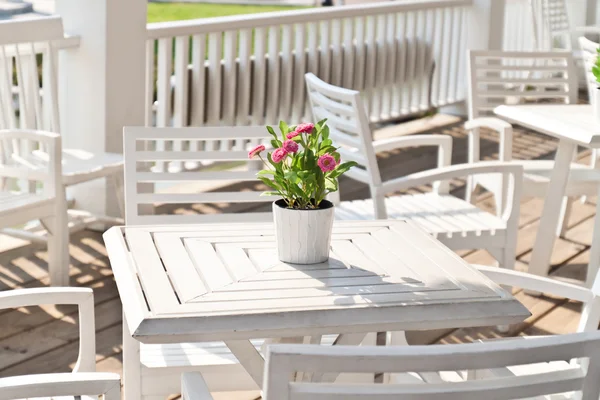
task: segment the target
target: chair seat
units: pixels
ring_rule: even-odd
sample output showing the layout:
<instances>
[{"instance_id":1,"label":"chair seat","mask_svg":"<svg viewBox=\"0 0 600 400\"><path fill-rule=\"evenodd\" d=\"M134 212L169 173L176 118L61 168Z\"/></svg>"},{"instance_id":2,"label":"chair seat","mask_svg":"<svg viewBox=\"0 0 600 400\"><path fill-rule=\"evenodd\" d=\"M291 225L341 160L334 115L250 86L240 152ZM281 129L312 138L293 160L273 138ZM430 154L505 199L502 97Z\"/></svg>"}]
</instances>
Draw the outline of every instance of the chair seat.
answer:
<instances>
[{"instance_id":1,"label":"chair seat","mask_svg":"<svg viewBox=\"0 0 600 400\"><path fill-rule=\"evenodd\" d=\"M444 237L451 238L456 236L465 237L495 235L506 230L506 223L501 219L459 198L449 195L440 195L433 193L394 196L385 199L388 218L408 220L415 222L428 232L439 238ZM374 219L374 208L372 199L365 200L347 201L336 206L336 219Z\"/></svg>"},{"instance_id":2,"label":"chair seat","mask_svg":"<svg viewBox=\"0 0 600 400\"><path fill-rule=\"evenodd\" d=\"M77 149L63 149L62 154L62 164L63 184L67 186L72 185L107 176L122 171L124 163L123 155L114 153L93 153ZM30 156L23 158L27 163L42 168L46 168L48 157L46 153L41 151L33 151Z\"/></svg>"},{"instance_id":3,"label":"chair seat","mask_svg":"<svg viewBox=\"0 0 600 400\"><path fill-rule=\"evenodd\" d=\"M54 198L39 194L4 192L0 192L0 227L4 228L27 222L33 219L37 219L47 217L54 214L53 206Z\"/></svg>"},{"instance_id":4,"label":"chair seat","mask_svg":"<svg viewBox=\"0 0 600 400\"><path fill-rule=\"evenodd\" d=\"M124 160L123 155L114 153L92 153L76 149L63 149L63 184L67 186L79 183L113 174L123 170Z\"/></svg>"}]
</instances>

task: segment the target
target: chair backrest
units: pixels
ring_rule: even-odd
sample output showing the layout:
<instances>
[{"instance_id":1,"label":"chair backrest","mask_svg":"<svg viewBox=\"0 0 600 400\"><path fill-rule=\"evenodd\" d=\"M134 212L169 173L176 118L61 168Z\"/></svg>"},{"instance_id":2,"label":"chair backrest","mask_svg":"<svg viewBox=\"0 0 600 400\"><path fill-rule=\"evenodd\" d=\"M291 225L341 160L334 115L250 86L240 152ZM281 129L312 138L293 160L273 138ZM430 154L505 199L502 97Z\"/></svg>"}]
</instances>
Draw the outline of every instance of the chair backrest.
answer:
<instances>
[{"instance_id":1,"label":"chair backrest","mask_svg":"<svg viewBox=\"0 0 600 400\"><path fill-rule=\"evenodd\" d=\"M46 17L42 18L19 20L0 21L0 129L6 129L15 128L44 130L52 132L60 132L58 107L56 49L52 41L64 38L62 19L58 17ZM39 73L39 64L42 68L41 83Z\"/></svg>"},{"instance_id":2,"label":"chair backrest","mask_svg":"<svg viewBox=\"0 0 600 400\"><path fill-rule=\"evenodd\" d=\"M590 332L526 340L498 341L468 344L421 346L391 346L385 347L355 346L273 345L268 348L264 383L263 387L265 400L323 400L328 399L381 400L394 398L427 400L450 399L470 400L487 399L505 400L527 398L581 390L583 400L597 400L600 394L600 331ZM583 363L574 363L566 370L538 373L527 376L510 376L499 378L470 380L456 383L417 384L411 383L378 384L295 382L290 380L295 372L313 373L320 377L322 373L391 373L475 370L584 358Z\"/></svg>"},{"instance_id":3,"label":"chair backrest","mask_svg":"<svg viewBox=\"0 0 600 400\"><path fill-rule=\"evenodd\" d=\"M273 215L269 212L257 212L239 213L240 209L230 208L235 214L228 214L221 203L231 206L241 203L256 203L273 202L277 198L261 195L265 188L259 184L256 174L256 160L248 160L248 148L261 143L267 145L271 139L265 127L250 126L222 127L159 128L137 127L124 127L125 184L126 224L181 224L213 222L271 221ZM168 215L153 215L152 207L157 204L169 205ZM254 187L234 188L227 192L224 187L254 180ZM186 214L175 214L181 211L172 207L190 204L194 206L185 210ZM212 146L216 141L228 143L223 150ZM159 143L172 143L167 149L160 148ZM194 151L191 146L205 149ZM181 163L187 164L182 169Z\"/></svg>"},{"instance_id":4,"label":"chair backrest","mask_svg":"<svg viewBox=\"0 0 600 400\"><path fill-rule=\"evenodd\" d=\"M27 398L51 398L55 399L64 396L68 396L77 398L85 396L101 396L105 400L121 400L121 394L120 378L118 374L110 373L97 373L64 373L42 374L23 376L17 376L5 378L0 378L0 400L7 400Z\"/></svg>"},{"instance_id":5,"label":"chair backrest","mask_svg":"<svg viewBox=\"0 0 600 400\"><path fill-rule=\"evenodd\" d=\"M535 30L537 50L544 51L549 51L559 49L572 51L571 30L566 2L565 0L532 0L534 24L539 28Z\"/></svg>"},{"instance_id":6,"label":"chair backrest","mask_svg":"<svg viewBox=\"0 0 600 400\"><path fill-rule=\"evenodd\" d=\"M567 52L521 52L487 51L470 51L468 56L469 92L469 119L492 115L495 107L505 104L518 104L536 102L558 102L566 104L576 104L578 93L577 71L571 54Z\"/></svg>"},{"instance_id":7,"label":"chair backrest","mask_svg":"<svg viewBox=\"0 0 600 400\"><path fill-rule=\"evenodd\" d=\"M580 50L581 48L584 67L585 79L587 87L589 101L590 105L595 103L595 90L598 90L599 85L595 77L592 72L592 68L596 62L598 55L597 51L600 47L600 44L592 41L584 37L580 37L579 40Z\"/></svg>"},{"instance_id":8,"label":"chair backrest","mask_svg":"<svg viewBox=\"0 0 600 400\"><path fill-rule=\"evenodd\" d=\"M342 88L326 83L311 73L307 73L305 77L312 114L315 121L326 119L330 130L330 138L335 146L339 147L340 157L345 160L358 162L359 166L348 171L346 175L361 182L371 185L377 186L381 185L381 177L375 152L372 143L372 136L365 107L359 91Z\"/></svg>"},{"instance_id":9,"label":"chair backrest","mask_svg":"<svg viewBox=\"0 0 600 400\"><path fill-rule=\"evenodd\" d=\"M26 181L31 192L37 191L40 185L44 194L53 198L62 192L62 172L61 163L62 151L60 134L29 130L7 129L0 131L0 191L18 189L22 182Z\"/></svg>"}]
</instances>

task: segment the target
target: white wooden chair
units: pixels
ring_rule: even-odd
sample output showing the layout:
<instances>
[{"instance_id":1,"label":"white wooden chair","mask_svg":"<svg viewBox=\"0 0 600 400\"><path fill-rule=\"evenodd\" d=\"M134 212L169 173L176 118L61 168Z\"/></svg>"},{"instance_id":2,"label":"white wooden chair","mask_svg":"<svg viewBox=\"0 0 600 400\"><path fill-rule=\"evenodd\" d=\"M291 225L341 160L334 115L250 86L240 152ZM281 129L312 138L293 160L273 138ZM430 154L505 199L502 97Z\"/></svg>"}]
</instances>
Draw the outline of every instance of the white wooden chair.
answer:
<instances>
[{"instance_id":1,"label":"white wooden chair","mask_svg":"<svg viewBox=\"0 0 600 400\"><path fill-rule=\"evenodd\" d=\"M95 373L95 331L94 300L92 288L36 288L34 289L19 289L0 292L0 309L28 307L50 304L65 305L77 305L79 314L79 353L77 361L72 373L57 373L17 376L0 378L0 400L46 397L63 396L103 395L105 400L120 400L120 376L114 373Z\"/></svg>"},{"instance_id":2,"label":"white wooden chair","mask_svg":"<svg viewBox=\"0 0 600 400\"><path fill-rule=\"evenodd\" d=\"M363 105L359 92L341 88L325 83L312 74L307 74L306 79L314 119L319 120L326 118L330 131L330 137L336 146L340 146L341 159L356 161L361 167L350 170L346 176L369 185L372 199L340 202L338 194L333 200L336 204L336 217L342 219L375 219L394 218L413 220L453 250L481 248L488 250L499 262L501 266L512 269L515 261L515 250L520 201L522 167L502 163L481 164L475 167L466 164L450 166L452 143L452 138L444 135L417 135L376 141L372 141ZM447 180L488 172L507 177L510 182L509 205L501 217L497 217L459 198L449 195ZM376 153L415 146L438 146L438 169L416 173L382 182L377 162ZM412 188L433 182L433 192L427 193L385 197L395 192Z\"/></svg>"},{"instance_id":3,"label":"white wooden chair","mask_svg":"<svg viewBox=\"0 0 600 400\"><path fill-rule=\"evenodd\" d=\"M523 197L545 197L554 160L512 160L512 127L509 123L493 116L493 109L502 104L513 104L530 103L534 101L549 101L570 104L577 104L578 89L575 67L572 57L567 52L514 52L492 51L469 51L468 65L470 78L469 83L469 120L465 124L469 137L468 159L470 163L480 162L480 128L488 128L499 134L499 149L498 158L503 161L510 161L523 166L524 170ZM572 163L570 176L566 191L569 198L591 195L595 195L598 181L589 175L590 167L582 164ZM493 192L496 202L497 212L502 212L506 194L503 190L504 184L496 178L484 176L469 180L467 192L469 196L478 184ZM565 199L561 221L557 234L563 235L566 229L571 206L571 199Z\"/></svg>"},{"instance_id":4,"label":"white wooden chair","mask_svg":"<svg viewBox=\"0 0 600 400\"><path fill-rule=\"evenodd\" d=\"M390 399L451 400L492 399L503 400L529 398L597 400L600 394L600 332L590 332L520 341L501 341L482 343L426 346L362 347L295 345L271 345L267 352L263 387L265 400L301 400L350 399L377 400ZM299 372L304 374L341 373L370 374L379 373L401 374L452 370L457 368L476 371L544 362L560 361L565 359L582 359L582 363L574 362L567 370L544 372L529 376L508 376L500 378L482 379L453 382L425 383L417 378L390 384L368 383L323 383L307 381L298 382L290 378ZM212 400L201 374L183 374L182 379L182 399L187 400Z\"/></svg>"},{"instance_id":5,"label":"white wooden chair","mask_svg":"<svg viewBox=\"0 0 600 400\"><path fill-rule=\"evenodd\" d=\"M59 16L27 20L9 20L0 22L0 129L38 129L61 134L58 104L57 69L58 63L56 45L52 42L64 38L62 20ZM122 208L123 200L122 190L123 158L120 154L101 152L90 152L77 149L63 148L62 153L62 184L64 188L97 179L106 178L114 184L119 204ZM122 220L103 216L93 216L83 210L70 210L68 214L71 218L70 229L75 230L100 222L109 224L122 223ZM28 146L18 149L11 149L25 162L34 165L44 165L46 161L45 155L41 152L32 153ZM33 233L28 230L11 230L4 231L11 235L34 241L44 241L44 237ZM41 58L42 82L38 74L38 62ZM11 82L14 66L15 85ZM77 133L85 136L85 131Z\"/></svg>"},{"instance_id":6,"label":"white wooden chair","mask_svg":"<svg viewBox=\"0 0 600 400\"><path fill-rule=\"evenodd\" d=\"M0 190L0 228L6 228L21 225L34 220L39 220L44 225L48 232L48 262L51 285L68 285L69 275L69 258L66 202L61 183L61 143L59 134L39 131L23 130L0 130L0 187L5 186L7 190ZM44 154L48 156L48 161L43 165L32 165L25 163L12 151L13 147L22 147L27 146L33 149L44 149ZM17 190L17 182L26 181L36 189L35 191Z\"/></svg>"}]
</instances>

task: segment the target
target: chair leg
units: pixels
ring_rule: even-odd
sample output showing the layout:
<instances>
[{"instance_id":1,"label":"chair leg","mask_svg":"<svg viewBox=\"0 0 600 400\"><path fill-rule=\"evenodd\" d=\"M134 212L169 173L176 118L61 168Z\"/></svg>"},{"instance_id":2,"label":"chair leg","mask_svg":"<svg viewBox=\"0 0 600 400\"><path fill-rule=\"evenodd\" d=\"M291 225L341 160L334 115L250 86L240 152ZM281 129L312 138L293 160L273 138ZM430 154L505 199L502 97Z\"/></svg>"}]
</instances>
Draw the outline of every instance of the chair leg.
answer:
<instances>
[{"instance_id":1,"label":"chair leg","mask_svg":"<svg viewBox=\"0 0 600 400\"><path fill-rule=\"evenodd\" d=\"M66 194L62 191L57 197L55 205L55 216L46 218L41 221L48 231L48 264L50 279L51 286L69 286L69 268L70 264L69 249L69 238L68 219L66 201L64 195Z\"/></svg>"},{"instance_id":2,"label":"chair leg","mask_svg":"<svg viewBox=\"0 0 600 400\"><path fill-rule=\"evenodd\" d=\"M123 172L118 173L114 174L110 177L110 180L114 186L118 204L122 218L125 218L125 208L124 189L124 185Z\"/></svg>"},{"instance_id":3,"label":"chair leg","mask_svg":"<svg viewBox=\"0 0 600 400\"><path fill-rule=\"evenodd\" d=\"M141 371L142 367L140 359L140 343L132 337L127 324L125 315L123 312L123 375L124 397L125 400L137 400L142 398L141 377Z\"/></svg>"},{"instance_id":4,"label":"chair leg","mask_svg":"<svg viewBox=\"0 0 600 400\"><path fill-rule=\"evenodd\" d=\"M573 198L565 197L562 204L561 209L559 220L559 223L557 227L556 236L559 237L564 238L568 229L568 223L569 221L573 203Z\"/></svg>"}]
</instances>

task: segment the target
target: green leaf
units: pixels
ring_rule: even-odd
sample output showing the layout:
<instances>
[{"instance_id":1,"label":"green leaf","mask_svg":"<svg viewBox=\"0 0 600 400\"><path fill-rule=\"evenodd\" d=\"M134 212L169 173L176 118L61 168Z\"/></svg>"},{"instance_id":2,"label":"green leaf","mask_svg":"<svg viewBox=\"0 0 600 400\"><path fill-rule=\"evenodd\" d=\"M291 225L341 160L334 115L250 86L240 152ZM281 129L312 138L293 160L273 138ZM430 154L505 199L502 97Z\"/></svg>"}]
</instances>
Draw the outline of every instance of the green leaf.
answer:
<instances>
[{"instance_id":1,"label":"green leaf","mask_svg":"<svg viewBox=\"0 0 600 400\"><path fill-rule=\"evenodd\" d=\"M281 147L282 146L282 142L281 141L277 139L273 139L272 141L271 139L271 143L272 147L277 148Z\"/></svg>"},{"instance_id":2,"label":"green leaf","mask_svg":"<svg viewBox=\"0 0 600 400\"><path fill-rule=\"evenodd\" d=\"M262 170L257 173L257 176L264 175L274 175L275 173L275 171L267 169L263 170Z\"/></svg>"},{"instance_id":3,"label":"green leaf","mask_svg":"<svg viewBox=\"0 0 600 400\"><path fill-rule=\"evenodd\" d=\"M287 133L289 133L289 128L287 124L283 121L280 121L279 126L282 136L283 139L281 140L285 141Z\"/></svg>"},{"instance_id":4,"label":"green leaf","mask_svg":"<svg viewBox=\"0 0 600 400\"><path fill-rule=\"evenodd\" d=\"M271 126L268 126L266 127L268 131L274 138L275 139L276 139L277 141L278 137L274 130Z\"/></svg>"},{"instance_id":5,"label":"green leaf","mask_svg":"<svg viewBox=\"0 0 600 400\"><path fill-rule=\"evenodd\" d=\"M266 191L262 193L261 192L261 196L280 196L282 195L278 192L274 191Z\"/></svg>"},{"instance_id":6,"label":"green leaf","mask_svg":"<svg viewBox=\"0 0 600 400\"><path fill-rule=\"evenodd\" d=\"M265 177L259 176L258 179L266 185L276 190L280 190L280 188L274 181L270 179Z\"/></svg>"}]
</instances>

